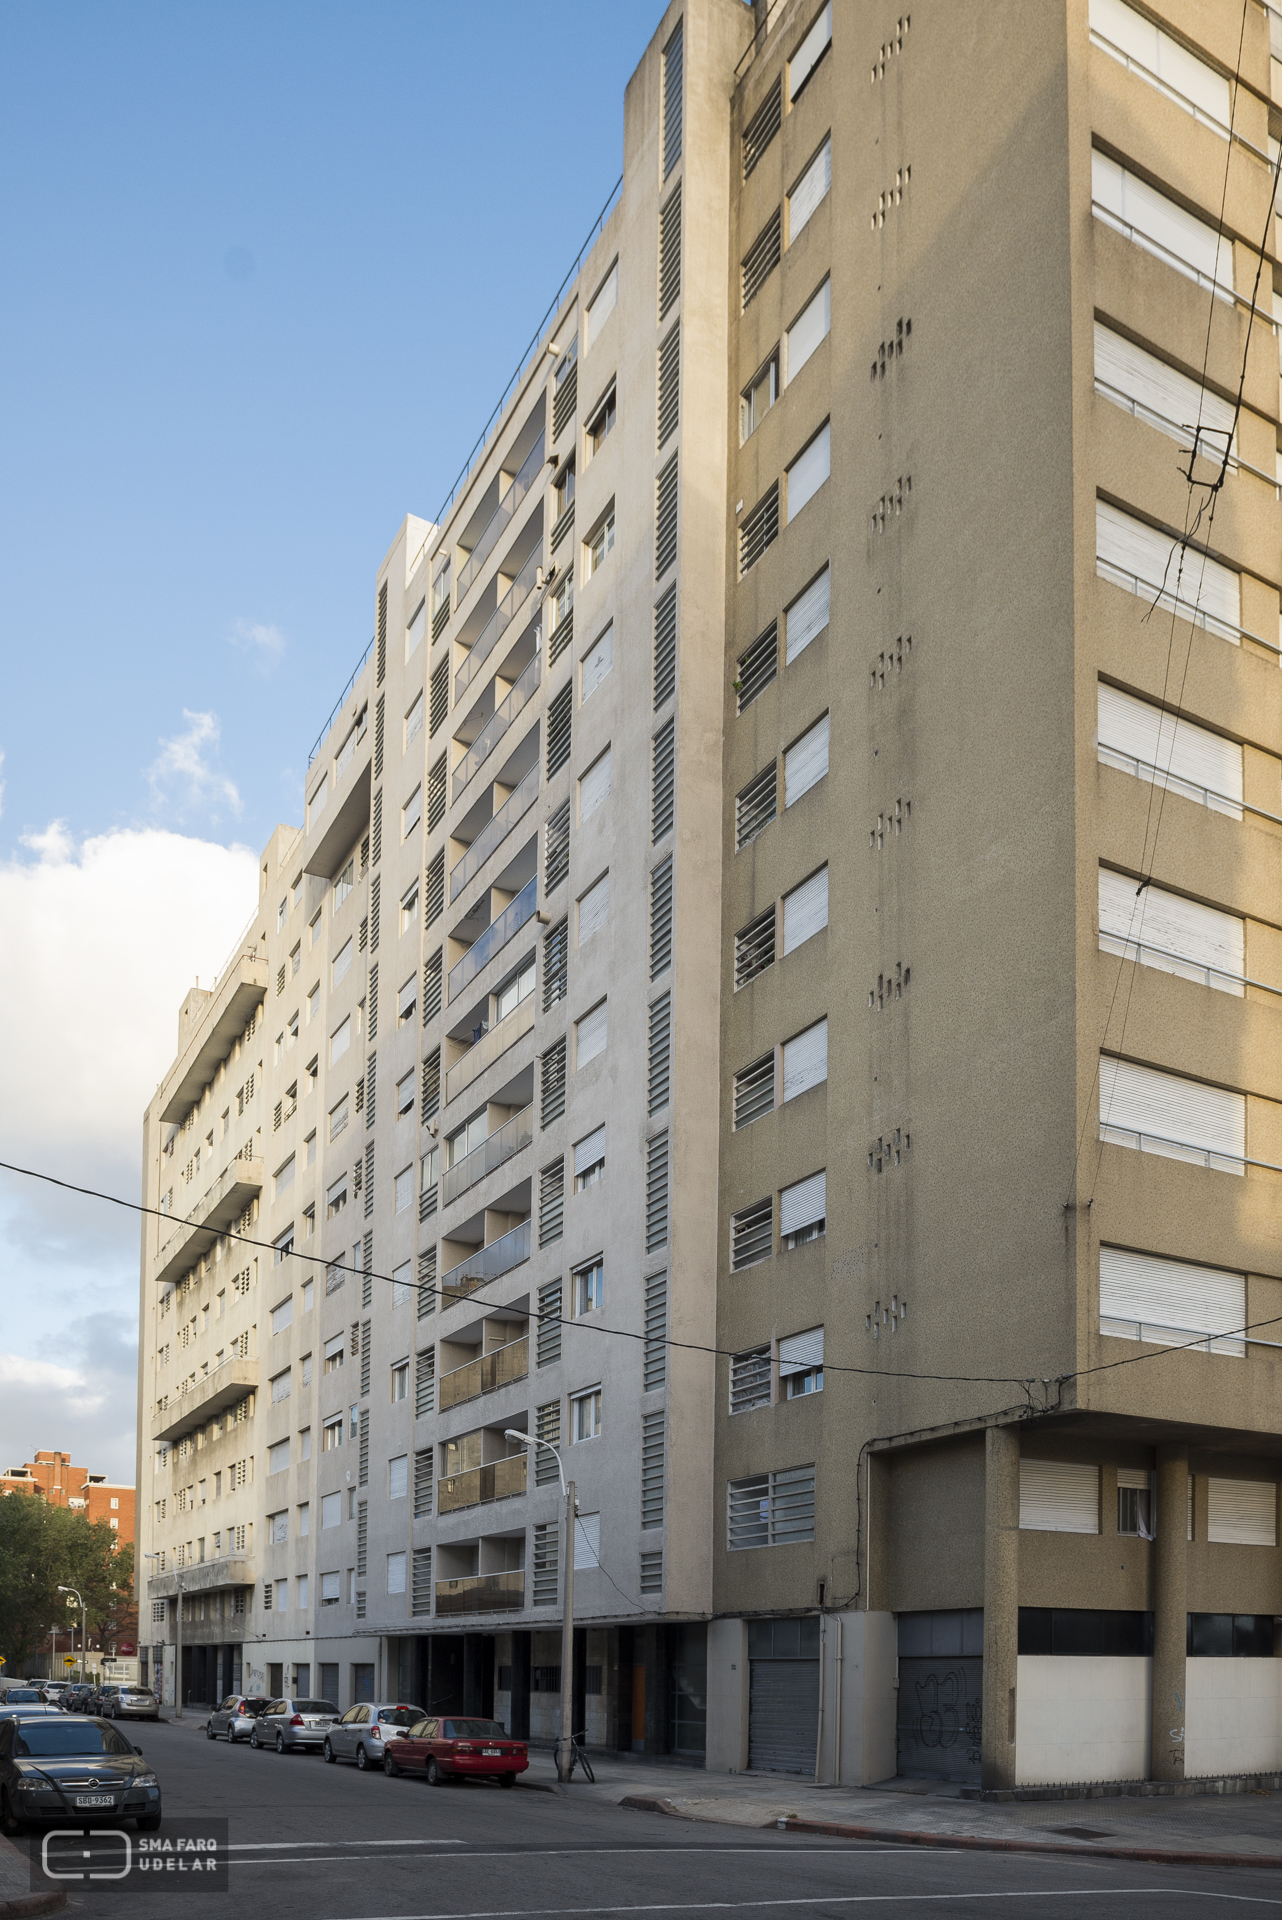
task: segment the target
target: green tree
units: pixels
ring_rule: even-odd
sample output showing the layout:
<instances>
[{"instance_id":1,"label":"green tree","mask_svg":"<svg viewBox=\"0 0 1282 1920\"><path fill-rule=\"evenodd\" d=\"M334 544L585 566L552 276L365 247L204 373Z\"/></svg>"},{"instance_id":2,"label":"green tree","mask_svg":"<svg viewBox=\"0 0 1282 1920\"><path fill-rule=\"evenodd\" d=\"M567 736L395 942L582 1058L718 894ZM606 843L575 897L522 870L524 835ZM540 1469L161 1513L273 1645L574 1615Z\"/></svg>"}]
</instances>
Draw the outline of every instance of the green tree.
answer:
<instances>
[{"instance_id":1,"label":"green tree","mask_svg":"<svg viewBox=\"0 0 1282 1920\"><path fill-rule=\"evenodd\" d=\"M0 1500L0 1647L9 1673L17 1673L45 1641L54 1621L80 1627L79 1607L70 1612L58 1585L77 1587L87 1605L91 1639L101 1636L110 1639L126 1631L132 1619L133 1547L112 1551L116 1536L105 1524L91 1525L81 1513L50 1504L41 1496L13 1494Z\"/></svg>"}]
</instances>

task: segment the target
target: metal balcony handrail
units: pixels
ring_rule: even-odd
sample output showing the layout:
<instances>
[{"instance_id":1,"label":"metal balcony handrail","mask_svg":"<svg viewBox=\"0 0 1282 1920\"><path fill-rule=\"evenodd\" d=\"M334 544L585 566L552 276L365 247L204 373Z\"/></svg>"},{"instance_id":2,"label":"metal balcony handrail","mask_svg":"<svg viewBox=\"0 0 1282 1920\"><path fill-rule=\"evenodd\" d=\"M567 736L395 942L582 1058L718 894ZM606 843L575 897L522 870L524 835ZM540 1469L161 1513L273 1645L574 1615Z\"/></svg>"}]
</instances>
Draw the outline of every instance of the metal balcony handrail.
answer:
<instances>
[{"instance_id":1,"label":"metal balcony handrail","mask_svg":"<svg viewBox=\"0 0 1282 1920\"><path fill-rule=\"evenodd\" d=\"M543 465L546 434L540 432L537 441L487 522L460 572L456 591L455 612L461 608L465 596L502 533L528 494Z\"/></svg>"},{"instance_id":2,"label":"metal balcony handrail","mask_svg":"<svg viewBox=\"0 0 1282 1920\"><path fill-rule=\"evenodd\" d=\"M476 1249L473 1254L442 1275L438 1285L441 1292L461 1288L466 1281L479 1285L498 1278L530 1258L531 1224L528 1219L487 1245Z\"/></svg>"},{"instance_id":3,"label":"metal balcony handrail","mask_svg":"<svg viewBox=\"0 0 1282 1920\"><path fill-rule=\"evenodd\" d=\"M1282 656L1282 646L1189 600L1161 583L1152 581L1096 553L1096 573L1145 599L1152 595L1156 603L1172 607L1192 624L1225 638L1236 636L1231 644L1247 639L1275 655ZM1209 558L1197 548L1189 548L1192 559Z\"/></svg>"},{"instance_id":4,"label":"metal balcony handrail","mask_svg":"<svg viewBox=\"0 0 1282 1920\"><path fill-rule=\"evenodd\" d=\"M1233 449L1235 438L1225 457L1223 450L1199 444L1206 437L1221 436L1224 430L1175 420L1106 381L1097 373L1094 380L1095 391L1121 409L1176 438L1177 442L1209 462L1217 462L1226 458L1228 470L1246 472L1265 483L1278 498L1282 498L1282 480L1241 459Z\"/></svg>"},{"instance_id":5,"label":"metal balcony handrail","mask_svg":"<svg viewBox=\"0 0 1282 1920\"><path fill-rule=\"evenodd\" d=\"M537 760L485 826L450 872L450 900L451 904L468 882L534 803L539 792L540 768Z\"/></svg>"},{"instance_id":6,"label":"metal balcony handrail","mask_svg":"<svg viewBox=\"0 0 1282 1920\"><path fill-rule=\"evenodd\" d=\"M1134 244L1170 265L1183 276L1191 279L1203 290L1211 292L1214 297L1251 313L1273 333L1278 333L1274 315L1255 305L1251 298L1206 272L1155 238L1144 229L1122 218L1101 202L1092 200L1091 210L1094 215Z\"/></svg>"},{"instance_id":7,"label":"metal balcony handrail","mask_svg":"<svg viewBox=\"0 0 1282 1920\"><path fill-rule=\"evenodd\" d=\"M525 1576L523 1569L497 1573L442 1580L435 1582L435 1605L437 1614L459 1614L519 1610L524 1606Z\"/></svg>"},{"instance_id":8,"label":"metal balcony handrail","mask_svg":"<svg viewBox=\"0 0 1282 1920\"><path fill-rule=\"evenodd\" d=\"M534 1106L531 1102L445 1171L443 1186L443 1203L447 1205L532 1142L534 1128Z\"/></svg>"},{"instance_id":9,"label":"metal balcony handrail","mask_svg":"<svg viewBox=\"0 0 1282 1920\"><path fill-rule=\"evenodd\" d=\"M1282 1172L1282 1166L1229 1151L1161 1135L1148 1129L1131 1127L1099 1116L1100 1140L1107 1144L1134 1145L1143 1152L1145 1140L1158 1146L1178 1148L1183 1153L1199 1156L1203 1166L1209 1170L1225 1170L1217 1167L1216 1162L1231 1162L1233 1168L1253 1167Z\"/></svg>"},{"instance_id":10,"label":"metal balcony handrail","mask_svg":"<svg viewBox=\"0 0 1282 1920\"><path fill-rule=\"evenodd\" d=\"M522 1495L527 1491L526 1451L440 1478L437 1490L437 1511L442 1514L470 1506Z\"/></svg>"},{"instance_id":11,"label":"metal balcony handrail","mask_svg":"<svg viewBox=\"0 0 1282 1920\"><path fill-rule=\"evenodd\" d=\"M527 1334L440 1376L438 1383L438 1409L443 1412L455 1405L462 1404L527 1376L529 1368L529 1338Z\"/></svg>"},{"instance_id":12,"label":"metal balcony handrail","mask_svg":"<svg viewBox=\"0 0 1282 1920\"><path fill-rule=\"evenodd\" d=\"M456 801L494 749L537 689L541 671L541 654L537 651L493 713L454 771L451 798Z\"/></svg>"},{"instance_id":13,"label":"metal balcony handrail","mask_svg":"<svg viewBox=\"0 0 1282 1920\"><path fill-rule=\"evenodd\" d=\"M535 875L489 925L451 970L448 976L448 997L450 1002L520 930L535 915L537 899L537 875Z\"/></svg>"},{"instance_id":14,"label":"metal balcony handrail","mask_svg":"<svg viewBox=\"0 0 1282 1920\"><path fill-rule=\"evenodd\" d=\"M1093 26L1089 32L1090 44L1105 52L1128 71L1136 74L1192 116L1199 124L1204 125L1225 139L1239 143L1267 166L1271 165L1268 155L1234 128L1210 113L1136 57L1118 46Z\"/></svg>"},{"instance_id":15,"label":"metal balcony handrail","mask_svg":"<svg viewBox=\"0 0 1282 1920\"><path fill-rule=\"evenodd\" d=\"M308 760L308 769L312 765L329 730L346 700L374 648L375 640L372 636L369 642L341 694L333 707L309 753Z\"/></svg>"},{"instance_id":16,"label":"metal balcony handrail","mask_svg":"<svg viewBox=\"0 0 1282 1920\"><path fill-rule=\"evenodd\" d=\"M1187 955L1157 945L1139 936L1117 934L1101 928L1098 936L1102 947L1106 941L1112 943L1106 950L1127 959L1133 954L1150 954L1176 962L1202 977L1208 986L1212 984L1212 976L1230 982L1243 989L1249 986L1282 997L1282 989L1225 968L1191 958Z\"/></svg>"},{"instance_id":17,"label":"metal balcony handrail","mask_svg":"<svg viewBox=\"0 0 1282 1920\"><path fill-rule=\"evenodd\" d=\"M454 689L456 705L534 587L536 575L541 565L541 541L529 555L509 588L499 601L486 624L462 663L455 677Z\"/></svg>"}]
</instances>

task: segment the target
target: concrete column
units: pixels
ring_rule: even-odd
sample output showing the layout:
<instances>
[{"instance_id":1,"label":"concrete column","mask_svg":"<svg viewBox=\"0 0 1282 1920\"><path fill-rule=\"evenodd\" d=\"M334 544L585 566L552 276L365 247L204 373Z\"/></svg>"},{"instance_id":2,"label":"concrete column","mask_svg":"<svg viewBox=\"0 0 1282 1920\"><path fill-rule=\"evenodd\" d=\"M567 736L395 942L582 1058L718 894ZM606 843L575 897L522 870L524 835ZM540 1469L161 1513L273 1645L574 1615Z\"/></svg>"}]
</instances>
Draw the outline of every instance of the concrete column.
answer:
<instances>
[{"instance_id":1,"label":"concrete column","mask_svg":"<svg viewBox=\"0 0 1282 1920\"><path fill-rule=\"evenodd\" d=\"M1171 1783L1184 1779L1186 1716L1188 1447L1183 1444L1168 1444L1156 1449L1157 1477L1156 1535L1153 1551L1154 1650L1153 1655L1150 1778Z\"/></svg>"},{"instance_id":2,"label":"concrete column","mask_svg":"<svg viewBox=\"0 0 1282 1920\"><path fill-rule=\"evenodd\" d=\"M985 1789L1008 1788L1016 1784L1016 1704L1018 1616L1019 1484L1020 1443L1018 1426L992 1427L986 1432L983 1669L982 1784Z\"/></svg>"}]
</instances>

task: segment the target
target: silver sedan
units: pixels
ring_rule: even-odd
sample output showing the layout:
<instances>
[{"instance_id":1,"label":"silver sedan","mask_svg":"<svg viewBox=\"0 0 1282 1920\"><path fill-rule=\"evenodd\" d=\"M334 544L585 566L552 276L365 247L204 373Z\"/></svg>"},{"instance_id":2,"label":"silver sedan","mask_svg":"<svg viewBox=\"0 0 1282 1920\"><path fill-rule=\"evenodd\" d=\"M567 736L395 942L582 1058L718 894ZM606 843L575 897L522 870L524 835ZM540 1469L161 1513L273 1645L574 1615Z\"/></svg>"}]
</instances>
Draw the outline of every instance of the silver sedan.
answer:
<instances>
[{"instance_id":1,"label":"silver sedan","mask_svg":"<svg viewBox=\"0 0 1282 1920\"><path fill-rule=\"evenodd\" d=\"M332 1702L316 1699L277 1699L269 1702L253 1723L249 1744L253 1749L273 1745L278 1753L321 1748L330 1728L338 1718L339 1710Z\"/></svg>"},{"instance_id":2,"label":"silver sedan","mask_svg":"<svg viewBox=\"0 0 1282 1920\"><path fill-rule=\"evenodd\" d=\"M359 1769L384 1768L384 1738L399 1730L407 1728L423 1718L422 1708L402 1703L360 1703L348 1711L335 1725L327 1729L323 1747L324 1759L332 1763L340 1759L353 1761Z\"/></svg>"},{"instance_id":3,"label":"silver sedan","mask_svg":"<svg viewBox=\"0 0 1282 1920\"><path fill-rule=\"evenodd\" d=\"M207 1737L213 1740L223 1735L230 1744L249 1739L256 1719L271 1702L267 1696L241 1696L233 1694L226 1697L211 1714L206 1725Z\"/></svg>"}]
</instances>

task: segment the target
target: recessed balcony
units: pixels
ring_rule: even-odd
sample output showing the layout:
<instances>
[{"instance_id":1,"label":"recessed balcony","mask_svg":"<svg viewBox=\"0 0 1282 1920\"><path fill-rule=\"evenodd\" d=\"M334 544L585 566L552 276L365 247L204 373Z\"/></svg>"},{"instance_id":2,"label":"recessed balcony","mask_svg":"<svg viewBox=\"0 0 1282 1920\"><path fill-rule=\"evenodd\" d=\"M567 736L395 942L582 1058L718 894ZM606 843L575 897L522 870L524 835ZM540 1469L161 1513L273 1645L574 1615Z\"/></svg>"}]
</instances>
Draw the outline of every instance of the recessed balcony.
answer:
<instances>
[{"instance_id":1,"label":"recessed balcony","mask_svg":"<svg viewBox=\"0 0 1282 1920\"><path fill-rule=\"evenodd\" d=\"M176 1278L194 1263L237 1218L261 1192L264 1184L263 1160L237 1157L228 1165L153 1258L151 1276L154 1283L163 1284Z\"/></svg>"},{"instance_id":2,"label":"recessed balcony","mask_svg":"<svg viewBox=\"0 0 1282 1920\"><path fill-rule=\"evenodd\" d=\"M197 1382L196 1386L166 1405L156 1405L151 1436L154 1442L172 1441L191 1431L258 1387L258 1360L234 1358L228 1361Z\"/></svg>"},{"instance_id":3,"label":"recessed balcony","mask_svg":"<svg viewBox=\"0 0 1282 1920\"><path fill-rule=\"evenodd\" d=\"M458 1579L437 1581L435 1592L435 1610L438 1616L518 1611L525 1606L525 1574L523 1570L472 1576Z\"/></svg>"},{"instance_id":4,"label":"recessed balcony","mask_svg":"<svg viewBox=\"0 0 1282 1920\"><path fill-rule=\"evenodd\" d=\"M478 1287L500 1277L529 1259L531 1242L531 1224L528 1219L486 1245L477 1247L473 1254L444 1273L438 1282L443 1306L453 1305L455 1300L464 1298Z\"/></svg>"},{"instance_id":5,"label":"recessed balcony","mask_svg":"<svg viewBox=\"0 0 1282 1920\"><path fill-rule=\"evenodd\" d=\"M500 845L538 798L540 779L540 769L537 759L480 829L463 855L450 872L450 899L451 905L473 876L479 872L489 857Z\"/></svg>"},{"instance_id":6,"label":"recessed balcony","mask_svg":"<svg viewBox=\"0 0 1282 1920\"><path fill-rule=\"evenodd\" d=\"M496 707L454 770L452 781L452 801L457 800L538 689L541 670L541 654L536 651Z\"/></svg>"},{"instance_id":7,"label":"recessed balcony","mask_svg":"<svg viewBox=\"0 0 1282 1920\"><path fill-rule=\"evenodd\" d=\"M538 478L543 466L545 443L544 434L540 432L534 445L482 529L459 572L456 605L460 608L467 593L506 528Z\"/></svg>"},{"instance_id":8,"label":"recessed balcony","mask_svg":"<svg viewBox=\"0 0 1282 1920\"><path fill-rule=\"evenodd\" d=\"M455 675L454 698L457 705L480 671L482 666L534 589L537 575L541 570L541 515L538 529L539 539L513 579L501 596Z\"/></svg>"},{"instance_id":9,"label":"recessed balcony","mask_svg":"<svg viewBox=\"0 0 1282 1920\"><path fill-rule=\"evenodd\" d=\"M529 1337L525 1335L441 1375L438 1384L438 1410L442 1412L527 1377L529 1370Z\"/></svg>"},{"instance_id":10,"label":"recessed balcony","mask_svg":"<svg viewBox=\"0 0 1282 1920\"><path fill-rule=\"evenodd\" d=\"M517 1154L532 1141L534 1130L534 1107L532 1103L498 1128L470 1152L466 1154L445 1172L443 1183L443 1205L449 1204Z\"/></svg>"},{"instance_id":11,"label":"recessed balcony","mask_svg":"<svg viewBox=\"0 0 1282 1920\"><path fill-rule=\"evenodd\" d=\"M442 1515L464 1508L522 1495L527 1491L527 1453L523 1450L518 1454L441 1478L437 1487L437 1511Z\"/></svg>"},{"instance_id":12,"label":"recessed balcony","mask_svg":"<svg viewBox=\"0 0 1282 1920\"><path fill-rule=\"evenodd\" d=\"M482 970L484 966L514 938L535 914L537 907L537 873L519 891L481 933L448 974L448 999L452 1002Z\"/></svg>"}]
</instances>

